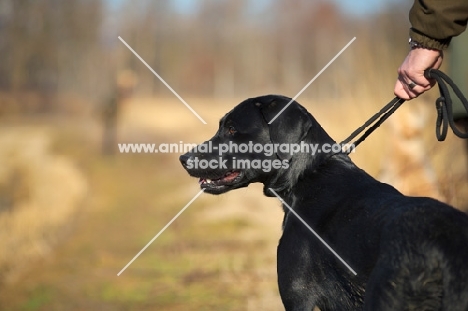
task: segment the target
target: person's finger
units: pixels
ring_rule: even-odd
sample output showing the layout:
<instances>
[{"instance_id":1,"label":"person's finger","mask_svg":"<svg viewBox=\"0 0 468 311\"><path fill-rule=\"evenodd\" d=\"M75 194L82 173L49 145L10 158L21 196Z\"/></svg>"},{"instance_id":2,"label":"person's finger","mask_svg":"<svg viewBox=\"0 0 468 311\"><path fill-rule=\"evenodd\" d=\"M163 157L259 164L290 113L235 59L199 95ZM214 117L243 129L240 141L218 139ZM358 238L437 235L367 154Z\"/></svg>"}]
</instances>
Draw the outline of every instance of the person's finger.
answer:
<instances>
[{"instance_id":1,"label":"person's finger","mask_svg":"<svg viewBox=\"0 0 468 311\"><path fill-rule=\"evenodd\" d=\"M410 51L402 64L398 69L399 77L403 84L412 85L411 92L417 95L419 95L435 86L435 80L426 78L424 75L424 69L431 68L437 69L441 66L443 59L443 55L441 51L422 49L415 49ZM411 84L415 82L416 86Z\"/></svg>"},{"instance_id":2,"label":"person's finger","mask_svg":"<svg viewBox=\"0 0 468 311\"><path fill-rule=\"evenodd\" d=\"M435 69L439 69L441 67L443 60L443 54L441 54L437 59L437 60L432 68ZM428 79L429 83L430 81L430 85L426 90L426 91L430 89L437 83L435 79Z\"/></svg>"},{"instance_id":3,"label":"person's finger","mask_svg":"<svg viewBox=\"0 0 468 311\"><path fill-rule=\"evenodd\" d=\"M424 77L423 74L417 75L412 75L407 71L400 69L399 72L399 77L398 79L402 85L409 97L413 98L417 97L422 94L433 87L435 81L430 80Z\"/></svg>"},{"instance_id":4,"label":"person's finger","mask_svg":"<svg viewBox=\"0 0 468 311\"><path fill-rule=\"evenodd\" d=\"M399 76L399 80L409 98L412 99L417 97L423 93L424 93L425 89L425 87L419 85L413 81L403 76Z\"/></svg>"},{"instance_id":5,"label":"person's finger","mask_svg":"<svg viewBox=\"0 0 468 311\"><path fill-rule=\"evenodd\" d=\"M424 76L424 72L416 74L408 70L401 70L400 74L401 80L410 86L414 84L412 88L413 89L417 87L415 86L418 86L417 90L424 89L422 90L427 90L431 88L431 81Z\"/></svg>"},{"instance_id":6,"label":"person's finger","mask_svg":"<svg viewBox=\"0 0 468 311\"><path fill-rule=\"evenodd\" d=\"M433 68L437 69L441 66L443 59L443 53L439 51L427 49L413 49L408 54L401 66L398 69L398 78L394 88L395 95L406 100L412 99L417 97L433 87L436 82L434 79L429 79L424 76L424 70L428 68Z\"/></svg>"},{"instance_id":7,"label":"person's finger","mask_svg":"<svg viewBox=\"0 0 468 311\"><path fill-rule=\"evenodd\" d=\"M443 61L444 55L443 51L440 51L440 54L435 63L432 67L432 68L437 69L439 69L441 66Z\"/></svg>"},{"instance_id":8,"label":"person's finger","mask_svg":"<svg viewBox=\"0 0 468 311\"><path fill-rule=\"evenodd\" d=\"M398 97L406 100L410 100L411 98L409 92L405 88L403 83L398 78L397 80L394 89L394 95Z\"/></svg>"},{"instance_id":9,"label":"person's finger","mask_svg":"<svg viewBox=\"0 0 468 311\"><path fill-rule=\"evenodd\" d=\"M408 75L404 76L402 76L401 80L404 81L409 81L405 83L410 92L418 96L429 90L435 85L436 81L432 79L425 79L427 78L422 79L417 77L412 77Z\"/></svg>"},{"instance_id":10,"label":"person's finger","mask_svg":"<svg viewBox=\"0 0 468 311\"><path fill-rule=\"evenodd\" d=\"M423 87L423 86L416 85L412 87L409 85L407 85L409 91L408 92L413 96L415 96L411 98L415 98L422 94L426 91L427 87Z\"/></svg>"},{"instance_id":11,"label":"person's finger","mask_svg":"<svg viewBox=\"0 0 468 311\"><path fill-rule=\"evenodd\" d=\"M415 98L422 94L425 90L425 86L418 85L415 81L409 78L404 72L399 69L399 74L394 90L394 94L399 97L403 99L408 100Z\"/></svg>"}]
</instances>

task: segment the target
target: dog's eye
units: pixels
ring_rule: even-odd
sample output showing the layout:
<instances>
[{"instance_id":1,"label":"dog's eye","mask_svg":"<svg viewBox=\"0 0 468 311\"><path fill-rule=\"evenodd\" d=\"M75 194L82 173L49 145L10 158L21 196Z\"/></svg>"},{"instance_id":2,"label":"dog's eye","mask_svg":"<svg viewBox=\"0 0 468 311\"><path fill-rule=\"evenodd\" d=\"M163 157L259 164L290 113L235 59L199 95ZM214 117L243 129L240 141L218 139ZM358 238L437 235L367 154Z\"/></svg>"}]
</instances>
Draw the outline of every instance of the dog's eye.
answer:
<instances>
[{"instance_id":1,"label":"dog's eye","mask_svg":"<svg viewBox=\"0 0 468 311\"><path fill-rule=\"evenodd\" d=\"M234 134L237 132L235 128L232 126L231 125L228 129L229 134L233 135Z\"/></svg>"}]
</instances>

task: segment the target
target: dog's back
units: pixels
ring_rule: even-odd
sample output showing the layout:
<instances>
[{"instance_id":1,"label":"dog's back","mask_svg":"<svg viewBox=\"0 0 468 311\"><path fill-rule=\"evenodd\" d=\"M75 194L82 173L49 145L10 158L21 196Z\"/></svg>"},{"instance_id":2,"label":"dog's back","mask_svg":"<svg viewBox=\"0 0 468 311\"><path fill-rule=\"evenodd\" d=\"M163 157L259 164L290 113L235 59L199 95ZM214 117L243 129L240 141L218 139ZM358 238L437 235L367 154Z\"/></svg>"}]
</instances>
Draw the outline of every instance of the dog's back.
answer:
<instances>
[{"instance_id":1,"label":"dog's back","mask_svg":"<svg viewBox=\"0 0 468 311\"><path fill-rule=\"evenodd\" d=\"M468 310L468 219L467 215L444 204L428 198L404 198L408 205L400 207L401 211L394 212L394 218L389 220L382 232L381 241L381 254L367 285L365 304L367 310Z\"/></svg>"}]
</instances>

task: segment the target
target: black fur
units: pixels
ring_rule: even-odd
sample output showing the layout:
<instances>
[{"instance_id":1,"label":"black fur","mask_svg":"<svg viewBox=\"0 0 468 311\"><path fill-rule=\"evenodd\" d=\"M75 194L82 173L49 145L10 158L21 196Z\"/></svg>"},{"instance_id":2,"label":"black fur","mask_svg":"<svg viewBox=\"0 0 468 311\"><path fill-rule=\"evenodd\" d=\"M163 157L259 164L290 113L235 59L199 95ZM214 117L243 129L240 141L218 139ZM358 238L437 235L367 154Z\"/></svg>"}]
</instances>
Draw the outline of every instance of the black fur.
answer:
<instances>
[{"instance_id":1,"label":"black fur","mask_svg":"<svg viewBox=\"0 0 468 311\"><path fill-rule=\"evenodd\" d=\"M189 166L194 159L217 159L217 150L211 153L191 152L181 156L180 160L191 176L199 177L205 192L219 194L256 182L264 183L264 195L273 196L269 188L274 189L358 274L352 274L286 207L283 223L283 233L278 246L278 281L281 298L287 311L311 311L316 305L323 311L366 310L371 311L398 310L439 310L468 311L468 219L467 215L445 204L430 198L404 196L392 187L376 180L355 165L347 155L318 153L314 155L302 153L292 155L281 152L268 156L261 154L236 152L222 155L222 159L227 161L227 168L203 169ZM251 141L262 144L307 142L321 145L335 143L311 115L295 101L270 125L268 123L291 99L281 96L269 95L245 100L221 119L219 130L211 140L213 146L228 142L245 143ZM259 168L236 170L230 165L233 157L237 159L286 161L287 166L267 172Z\"/></svg>"}]
</instances>

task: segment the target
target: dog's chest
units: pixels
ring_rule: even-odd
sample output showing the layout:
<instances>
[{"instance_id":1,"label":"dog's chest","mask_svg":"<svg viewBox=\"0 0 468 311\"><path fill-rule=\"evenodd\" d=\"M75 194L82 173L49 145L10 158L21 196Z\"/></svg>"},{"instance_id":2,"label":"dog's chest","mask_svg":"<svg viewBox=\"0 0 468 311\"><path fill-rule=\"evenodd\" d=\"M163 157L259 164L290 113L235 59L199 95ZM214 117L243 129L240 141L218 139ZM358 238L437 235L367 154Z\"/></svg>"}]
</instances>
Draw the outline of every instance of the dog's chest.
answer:
<instances>
[{"instance_id":1,"label":"dog's chest","mask_svg":"<svg viewBox=\"0 0 468 311\"><path fill-rule=\"evenodd\" d=\"M364 301L365 284L362 278L354 276L349 271L324 244L330 237L318 223L300 211L294 212L285 207L289 211L285 215L283 222L283 233L278 248L278 272L280 287L286 288L292 296L310 297L312 295L317 303L322 306L321 310L360 310Z\"/></svg>"}]
</instances>

